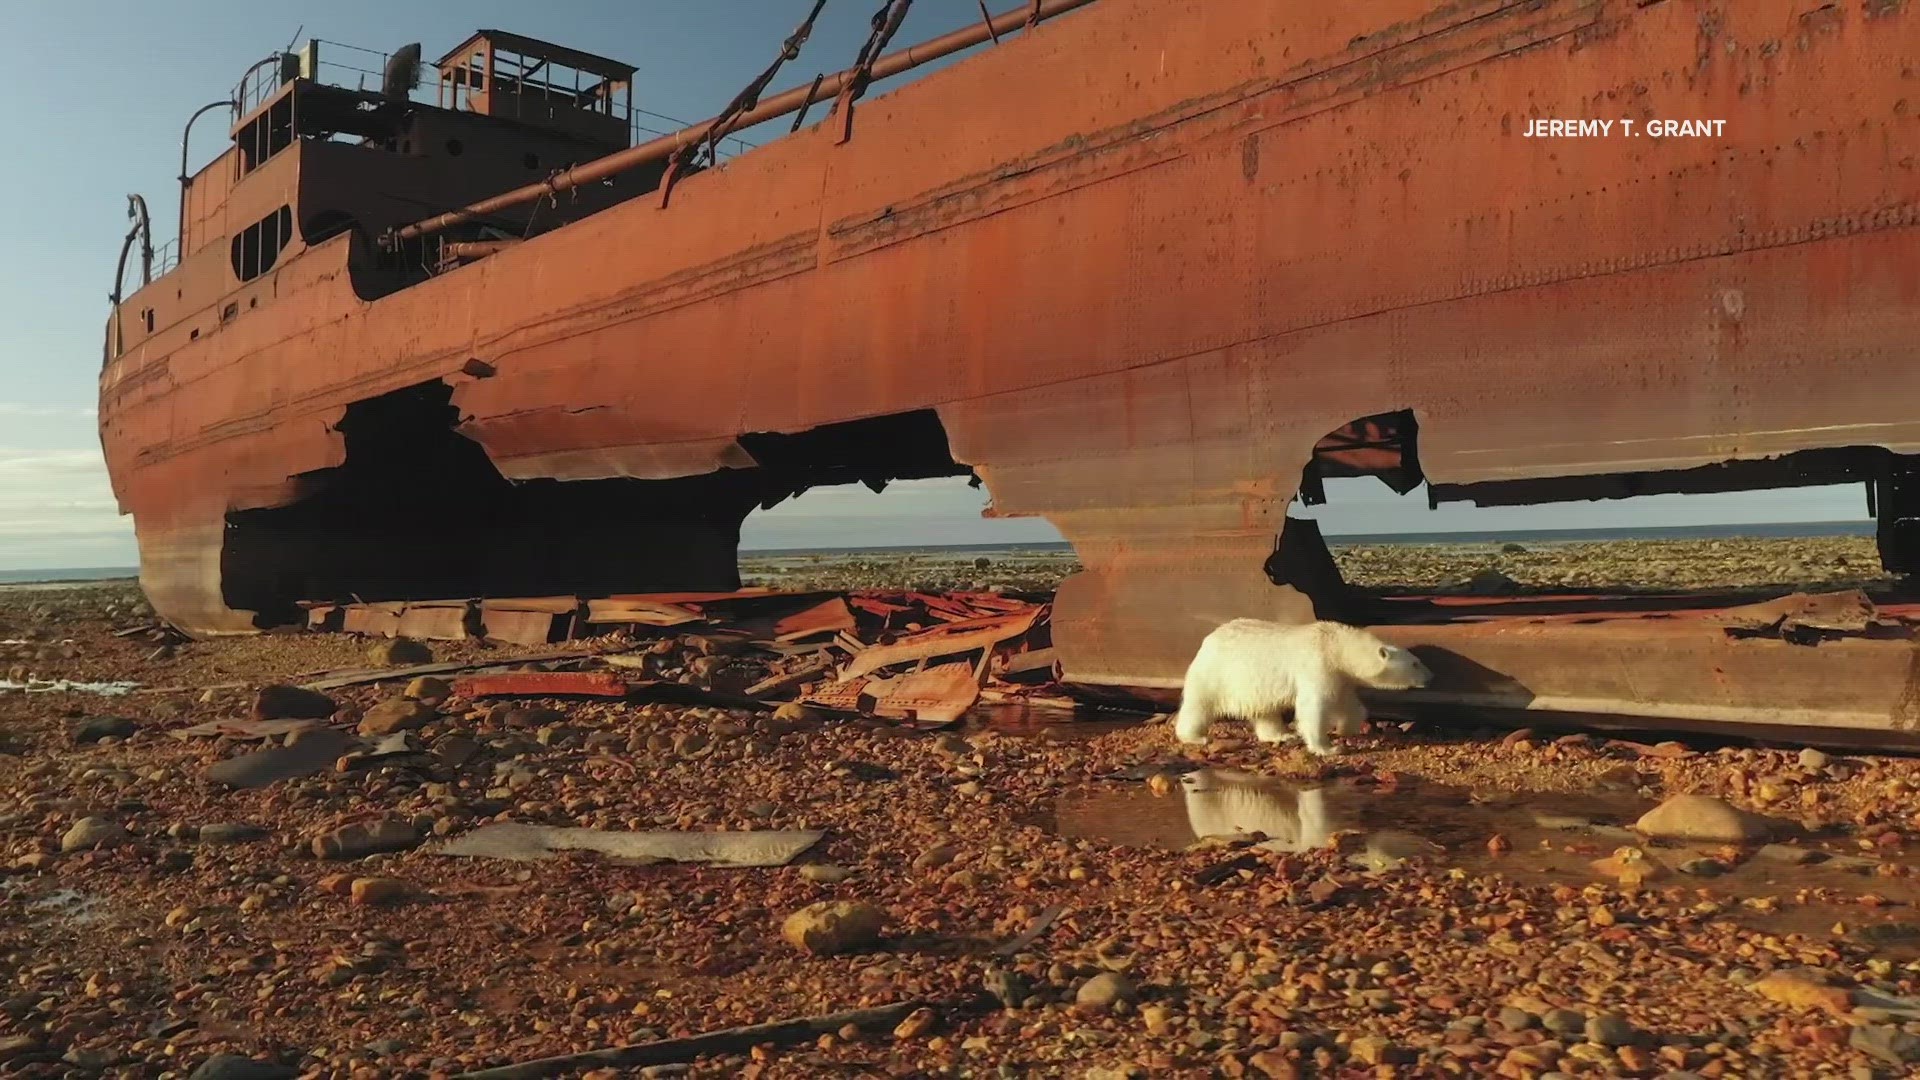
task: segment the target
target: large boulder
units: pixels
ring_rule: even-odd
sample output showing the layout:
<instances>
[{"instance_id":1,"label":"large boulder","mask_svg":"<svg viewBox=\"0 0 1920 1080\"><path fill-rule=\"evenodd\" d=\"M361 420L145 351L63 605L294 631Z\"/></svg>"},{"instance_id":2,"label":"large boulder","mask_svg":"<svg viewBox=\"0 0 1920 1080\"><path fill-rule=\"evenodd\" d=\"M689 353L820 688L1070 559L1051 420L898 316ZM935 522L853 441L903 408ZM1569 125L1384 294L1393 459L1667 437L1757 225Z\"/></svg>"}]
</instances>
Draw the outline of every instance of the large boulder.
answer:
<instances>
[{"instance_id":1,"label":"large boulder","mask_svg":"<svg viewBox=\"0 0 1920 1080\"><path fill-rule=\"evenodd\" d=\"M886 920L885 913L873 905L858 901L825 901L812 904L793 913L785 921L782 928L783 937L793 946L816 955L828 955L861 950L877 943Z\"/></svg>"},{"instance_id":2,"label":"large boulder","mask_svg":"<svg viewBox=\"0 0 1920 1080\"><path fill-rule=\"evenodd\" d=\"M1640 818L1634 828L1649 838L1717 843L1745 843L1765 840L1772 833L1772 824L1765 818L1739 809L1718 798L1696 794L1681 794L1670 798Z\"/></svg>"}]
</instances>

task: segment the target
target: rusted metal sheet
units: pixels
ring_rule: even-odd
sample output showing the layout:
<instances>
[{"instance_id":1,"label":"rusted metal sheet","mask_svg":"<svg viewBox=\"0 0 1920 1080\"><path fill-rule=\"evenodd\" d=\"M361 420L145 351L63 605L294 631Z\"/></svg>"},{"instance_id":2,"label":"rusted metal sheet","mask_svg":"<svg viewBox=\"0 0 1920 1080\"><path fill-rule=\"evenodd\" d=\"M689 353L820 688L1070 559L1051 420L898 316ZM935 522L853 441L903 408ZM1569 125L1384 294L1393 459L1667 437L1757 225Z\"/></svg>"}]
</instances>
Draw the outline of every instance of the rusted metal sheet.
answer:
<instances>
[{"instance_id":1,"label":"rusted metal sheet","mask_svg":"<svg viewBox=\"0 0 1920 1080\"><path fill-rule=\"evenodd\" d=\"M394 631L394 636L425 640L464 640L469 636L467 627L472 607L467 601L409 602L401 613Z\"/></svg>"},{"instance_id":2,"label":"rusted metal sheet","mask_svg":"<svg viewBox=\"0 0 1920 1080\"><path fill-rule=\"evenodd\" d=\"M488 639L524 645L542 644L554 640L556 615L550 612L492 608L483 606L481 616L482 635Z\"/></svg>"},{"instance_id":3,"label":"rusted metal sheet","mask_svg":"<svg viewBox=\"0 0 1920 1080\"><path fill-rule=\"evenodd\" d=\"M783 642L802 640L816 636L829 635L855 628L856 622L846 600L839 596L779 619L774 626L776 640Z\"/></svg>"},{"instance_id":4,"label":"rusted metal sheet","mask_svg":"<svg viewBox=\"0 0 1920 1080\"><path fill-rule=\"evenodd\" d=\"M581 696L618 698L627 696L630 691L629 681L612 672L597 671L593 672L515 672L467 677L455 681L453 688L455 694L470 699L501 696L526 697L548 697Z\"/></svg>"},{"instance_id":5,"label":"rusted metal sheet","mask_svg":"<svg viewBox=\"0 0 1920 1080\"><path fill-rule=\"evenodd\" d=\"M397 602L385 603L346 605L342 620L342 630L347 633L387 637L398 636L406 604Z\"/></svg>"},{"instance_id":6,"label":"rusted metal sheet","mask_svg":"<svg viewBox=\"0 0 1920 1080\"><path fill-rule=\"evenodd\" d=\"M697 610L651 597L608 597L588 601L586 622L597 624L632 623L664 627L679 626L702 621L702 617Z\"/></svg>"},{"instance_id":7,"label":"rusted metal sheet","mask_svg":"<svg viewBox=\"0 0 1920 1080\"><path fill-rule=\"evenodd\" d=\"M823 708L901 720L920 726L937 727L958 721L979 699L980 688L970 664L939 665L890 679L861 675L849 677L802 697L803 702Z\"/></svg>"},{"instance_id":8,"label":"rusted metal sheet","mask_svg":"<svg viewBox=\"0 0 1920 1080\"><path fill-rule=\"evenodd\" d=\"M1315 453L1349 470L1382 468L1388 433L1356 422L1403 411L1418 419L1420 471L1445 486L1689 469L1837 447L1920 455L1911 348L1920 332L1920 137L1909 106L1916 5L1795 3L1393 0L1307 9L1281 1L1099 0L888 94L864 99L849 142L836 124L804 130L679 182L670 207L636 198L395 292L346 236L286 249L270 276L235 284L226 241L277 206L351 195L374 208L368 229L407 223L376 177L340 173L371 151L301 140L194 215L203 249L120 304L121 348L101 373L101 432L114 489L142 542L142 581L161 616L198 634L251 631L244 585L271 601L276 572L308 563L321 546L295 528L229 526L229 514L309 508L350 492L354 461L339 427L353 408L423 383L451 389L444 423L484 457L475 486L490 497L539 499L495 480L602 482L554 537L605 530L515 575L524 523L462 513L421 516L421 529L355 536L384 592L343 585L326 597L418 595L378 571L402 555L428 570L466 552L489 590L589 590L566 576L593 554L645 580L604 589L728 588L739 520L793 487L780 462L754 459L751 437L932 410L953 458L983 478L998 516L1044 515L1073 543L1084 568L1054 599L1054 645L1069 679L1148 686L1175 681L1206 630L1235 615L1309 619L1325 591L1273 583L1264 568ZM1700 136L1531 138L1531 120L1725 120ZM431 193L437 206L465 205L490 191Z\"/></svg>"},{"instance_id":9,"label":"rusted metal sheet","mask_svg":"<svg viewBox=\"0 0 1920 1080\"><path fill-rule=\"evenodd\" d=\"M1382 638L1414 649L1435 672L1434 688L1375 698L1390 704L1512 710L1660 726L1688 725L1703 730L1770 734L1774 737L1920 745L1920 646L1911 635L1900 638L1848 637L1811 644L1732 634L1709 619L1620 619L1600 622L1541 625L1497 621L1460 625L1375 627Z\"/></svg>"},{"instance_id":10,"label":"rusted metal sheet","mask_svg":"<svg viewBox=\"0 0 1920 1080\"><path fill-rule=\"evenodd\" d=\"M1045 607L1035 607L1019 613L946 623L929 630L902 638L892 644L869 647L853 658L843 672L843 677L861 676L898 664L988 649L1026 633L1045 612Z\"/></svg>"}]
</instances>

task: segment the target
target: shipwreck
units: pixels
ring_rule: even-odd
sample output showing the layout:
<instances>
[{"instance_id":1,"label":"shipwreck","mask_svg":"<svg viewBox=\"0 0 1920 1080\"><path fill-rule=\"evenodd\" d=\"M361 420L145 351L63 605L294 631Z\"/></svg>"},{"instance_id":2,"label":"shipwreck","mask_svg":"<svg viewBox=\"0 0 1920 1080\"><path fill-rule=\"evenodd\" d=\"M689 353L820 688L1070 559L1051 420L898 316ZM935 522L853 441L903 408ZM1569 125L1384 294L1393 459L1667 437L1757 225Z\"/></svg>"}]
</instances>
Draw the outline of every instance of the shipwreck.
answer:
<instances>
[{"instance_id":1,"label":"shipwreck","mask_svg":"<svg viewBox=\"0 0 1920 1080\"><path fill-rule=\"evenodd\" d=\"M179 184L179 238L156 253L142 199L118 271L138 245L138 288L115 287L100 384L100 432L117 499L138 530L142 585L162 617L194 635L246 633L303 619L302 601L395 603L734 590L739 526L749 512L818 485L971 474L989 490L993 515L1043 515L1072 542L1084 567L1054 598L1052 640L1069 681L1169 691L1206 630L1232 616L1363 621L1427 655L1439 676L1428 702L1884 734L1920 728L1919 609L1879 595L1832 616L1832 598L1788 598L1762 610L1697 596L1378 601L1346 589L1313 524L1286 516L1331 477L1377 476L1399 491L1491 505L1852 482L1868 484L1886 568L1920 570L1920 8L1881 0L1398 0L1319 7L1275 0L1034 0L933 41L895 49L911 0L889 0L854 65L771 95L776 64L708 123L642 141L630 64L502 31L483 29L427 66L414 46L378 61L377 89L325 78L324 43L271 56L195 118L226 116L232 145ZM1634 135L1532 138L1534 120L1631 119ZM792 114L792 132L724 160L713 149L727 133ZM883 94L868 85L977 45L974 54ZM811 18L777 53L798 56Z\"/></svg>"}]
</instances>

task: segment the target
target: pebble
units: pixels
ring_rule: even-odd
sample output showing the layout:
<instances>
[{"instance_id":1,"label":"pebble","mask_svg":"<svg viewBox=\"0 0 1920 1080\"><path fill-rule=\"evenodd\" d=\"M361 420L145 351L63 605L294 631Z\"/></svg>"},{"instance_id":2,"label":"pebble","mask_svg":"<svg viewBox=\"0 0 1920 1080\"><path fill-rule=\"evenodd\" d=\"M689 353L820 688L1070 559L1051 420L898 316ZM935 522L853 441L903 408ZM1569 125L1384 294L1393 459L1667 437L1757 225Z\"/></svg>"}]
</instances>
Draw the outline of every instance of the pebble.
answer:
<instances>
[{"instance_id":1,"label":"pebble","mask_svg":"<svg viewBox=\"0 0 1920 1080\"><path fill-rule=\"evenodd\" d=\"M824 901L809 905L789 915L782 925L782 936L792 946L815 955L831 955L869 948L877 943L886 920L886 914L874 905L859 901Z\"/></svg>"},{"instance_id":2,"label":"pebble","mask_svg":"<svg viewBox=\"0 0 1920 1080\"><path fill-rule=\"evenodd\" d=\"M1579 1036L1587 1029L1588 1019L1584 1014L1572 1010L1556 1008L1548 1010L1540 1019L1542 1027L1549 1031L1562 1036Z\"/></svg>"},{"instance_id":3,"label":"pebble","mask_svg":"<svg viewBox=\"0 0 1920 1080\"><path fill-rule=\"evenodd\" d=\"M1534 1026L1536 1022L1536 1016L1518 1008L1507 1006L1500 1009L1497 1015L1498 1022L1509 1031L1517 1032L1526 1030Z\"/></svg>"},{"instance_id":4,"label":"pebble","mask_svg":"<svg viewBox=\"0 0 1920 1080\"><path fill-rule=\"evenodd\" d=\"M945 865L953 861L961 851L957 845L949 844L940 844L926 850L914 859L913 866L917 869L930 869Z\"/></svg>"},{"instance_id":5,"label":"pebble","mask_svg":"<svg viewBox=\"0 0 1920 1080\"><path fill-rule=\"evenodd\" d=\"M351 883L349 896L355 905L369 906L395 903L409 897L412 889L404 882L390 877L367 877L354 879Z\"/></svg>"},{"instance_id":6,"label":"pebble","mask_svg":"<svg viewBox=\"0 0 1920 1080\"><path fill-rule=\"evenodd\" d=\"M88 817L75 822L63 835L60 842L61 851L66 853L113 846L128 838L126 830L119 824L96 817Z\"/></svg>"},{"instance_id":7,"label":"pebble","mask_svg":"<svg viewBox=\"0 0 1920 1080\"><path fill-rule=\"evenodd\" d=\"M931 1008L923 1006L914 1010L894 1028L893 1034L896 1039L905 1040L917 1038L931 1030L937 1020L936 1015Z\"/></svg>"},{"instance_id":8,"label":"pebble","mask_svg":"<svg viewBox=\"0 0 1920 1080\"><path fill-rule=\"evenodd\" d=\"M1118 972L1107 972L1095 976L1081 985L1075 993L1075 1005L1081 1008L1097 1011L1110 1011L1121 1002L1132 1003L1137 1001L1137 992L1130 980Z\"/></svg>"},{"instance_id":9,"label":"pebble","mask_svg":"<svg viewBox=\"0 0 1920 1080\"><path fill-rule=\"evenodd\" d=\"M436 708L452 695L451 684L445 679L433 676L420 676L411 680L403 692L403 697L421 702Z\"/></svg>"},{"instance_id":10,"label":"pebble","mask_svg":"<svg viewBox=\"0 0 1920 1080\"><path fill-rule=\"evenodd\" d=\"M1822 751L1810 747L1802 750L1799 755L1799 762L1802 767L1811 771L1819 771L1825 769L1831 762L1831 756Z\"/></svg>"},{"instance_id":11,"label":"pebble","mask_svg":"<svg viewBox=\"0 0 1920 1080\"><path fill-rule=\"evenodd\" d=\"M1031 986L1025 976L1016 971L998 967L986 969L982 977L982 988L1005 1008L1010 1009L1017 1008L1031 996Z\"/></svg>"},{"instance_id":12,"label":"pebble","mask_svg":"<svg viewBox=\"0 0 1920 1080\"><path fill-rule=\"evenodd\" d=\"M1363 1036L1352 1041L1348 1046L1349 1059L1373 1067L1399 1064L1411 1060L1412 1055L1389 1039L1377 1036Z\"/></svg>"},{"instance_id":13,"label":"pebble","mask_svg":"<svg viewBox=\"0 0 1920 1080\"><path fill-rule=\"evenodd\" d=\"M855 876L856 871L851 868L829 864L804 864L799 870L801 876L807 881L824 884L836 884L847 880Z\"/></svg>"},{"instance_id":14,"label":"pebble","mask_svg":"<svg viewBox=\"0 0 1920 1080\"><path fill-rule=\"evenodd\" d=\"M1629 1022L1617 1015L1602 1013L1594 1016L1586 1021L1584 1035L1590 1041L1606 1047L1620 1047L1639 1043L1642 1034Z\"/></svg>"},{"instance_id":15,"label":"pebble","mask_svg":"<svg viewBox=\"0 0 1920 1080\"><path fill-rule=\"evenodd\" d=\"M247 823L216 823L199 827L197 831L197 841L206 844L224 844L245 842L259 839L267 836L267 830L260 826Z\"/></svg>"},{"instance_id":16,"label":"pebble","mask_svg":"<svg viewBox=\"0 0 1920 1080\"><path fill-rule=\"evenodd\" d=\"M435 719L437 715L434 710L422 702L404 698L398 698L381 703L368 710L359 723L358 732L363 737L378 738L402 731L416 729Z\"/></svg>"}]
</instances>

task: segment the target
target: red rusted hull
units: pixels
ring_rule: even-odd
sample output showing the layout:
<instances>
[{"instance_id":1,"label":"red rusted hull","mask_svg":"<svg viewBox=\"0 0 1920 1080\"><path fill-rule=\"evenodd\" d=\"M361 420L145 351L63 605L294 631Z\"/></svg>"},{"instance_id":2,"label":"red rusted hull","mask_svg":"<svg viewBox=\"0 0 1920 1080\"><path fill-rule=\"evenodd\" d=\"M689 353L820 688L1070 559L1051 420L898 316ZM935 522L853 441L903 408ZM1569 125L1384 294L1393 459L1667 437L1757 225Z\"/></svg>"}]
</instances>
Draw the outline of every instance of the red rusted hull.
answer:
<instances>
[{"instance_id":1,"label":"red rusted hull","mask_svg":"<svg viewBox=\"0 0 1920 1080\"><path fill-rule=\"evenodd\" d=\"M986 480L998 515L1044 515L1073 542L1086 569L1059 591L1053 634L1068 679L1145 685L1177 679L1200 636L1229 616L1309 617L1311 603L1261 570L1315 444L1359 418L1409 408L1419 419L1421 468L1437 484L1672 470L1836 446L1920 453L1920 229L1920 93L1912 76L1920 19L1913 5L1611 0L1399 0L1313 7L1275 0L1103 0L859 107L852 140L837 147L838 123L803 131L679 183L669 207L640 198L377 301L355 295L344 236L308 249L273 273L270 304L190 339L185 323L112 360L102 376L102 433L117 496L137 521L144 586L163 615L201 634L251 629L221 589L228 513L295 502L314 486L292 477L343 463L338 423L349 404L436 378L450 383L461 427L507 478L687 478L754 465L738 437L933 408L955 457ZM1531 117L1725 119L1719 138L1532 139L1520 133ZM729 587L719 563L642 589ZM724 522L654 560L727 540Z\"/></svg>"}]
</instances>

